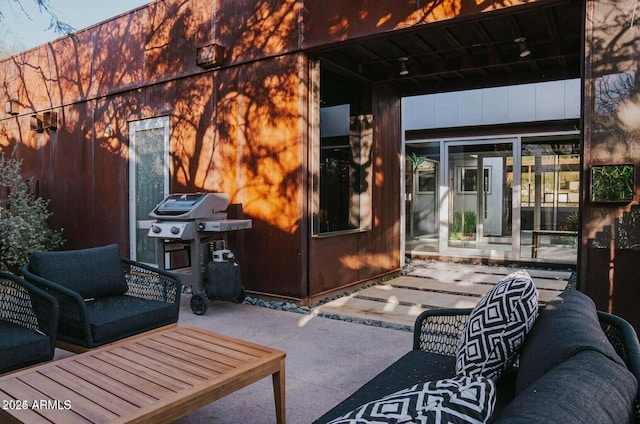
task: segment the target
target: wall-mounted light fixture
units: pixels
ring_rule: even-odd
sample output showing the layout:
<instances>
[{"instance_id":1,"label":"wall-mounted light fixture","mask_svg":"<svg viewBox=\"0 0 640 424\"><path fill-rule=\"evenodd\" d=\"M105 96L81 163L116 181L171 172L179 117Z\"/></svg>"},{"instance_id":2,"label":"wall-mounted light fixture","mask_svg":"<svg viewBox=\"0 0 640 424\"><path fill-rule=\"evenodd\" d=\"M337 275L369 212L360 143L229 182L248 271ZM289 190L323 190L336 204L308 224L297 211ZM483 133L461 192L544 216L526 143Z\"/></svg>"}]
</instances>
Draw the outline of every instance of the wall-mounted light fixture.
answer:
<instances>
[{"instance_id":1,"label":"wall-mounted light fixture","mask_svg":"<svg viewBox=\"0 0 640 424\"><path fill-rule=\"evenodd\" d=\"M53 111L47 111L42 114L42 118L43 124L44 129L52 130L53 131L57 130L57 122L58 118L57 116L57 112Z\"/></svg>"},{"instance_id":2,"label":"wall-mounted light fixture","mask_svg":"<svg viewBox=\"0 0 640 424\"><path fill-rule=\"evenodd\" d=\"M213 43L197 48L196 55L196 64L200 67L204 69L209 69L218 67L222 65L224 61L226 51L225 47L215 43Z\"/></svg>"},{"instance_id":3,"label":"wall-mounted light fixture","mask_svg":"<svg viewBox=\"0 0 640 424\"><path fill-rule=\"evenodd\" d=\"M44 130L57 131L57 124L58 116L56 111L50 111L45 112L31 115L30 120L30 130L38 132L43 132Z\"/></svg>"},{"instance_id":4,"label":"wall-mounted light fixture","mask_svg":"<svg viewBox=\"0 0 640 424\"><path fill-rule=\"evenodd\" d=\"M104 137L111 137L113 136L115 132L115 128L114 127L110 122L106 127L103 134L104 134Z\"/></svg>"},{"instance_id":5,"label":"wall-mounted light fixture","mask_svg":"<svg viewBox=\"0 0 640 424\"><path fill-rule=\"evenodd\" d=\"M39 133L44 131L42 116L41 114L32 114L30 118L30 129Z\"/></svg>"},{"instance_id":6,"label":"wall-mounted light fixture","mask_svg":"<svg viewBox=\"0 0 640 424\"><path fill-rule=\"evenodd\" d=\"M408 58L406 57L401 57L397 59L400 63L399 70L399 75L401 76L405 76L409 74L409 71L407 67L406 63L408 60Z\"/></svg>"},{"instance_id":7,"label":"wall-mounted light fixture","mask_svg":"<svg viewBox=\"0 0 640 424\"><path fill-rule=\"evenodd\" d=\"M532 53L531 52L527 45L526 41L526 37L519 37L514 40L514 42L519 45L520 51L520 55L519 53L520 58L524 58L530 55Z\"/></svg>"},{"instance_id":8,"label":"wall-mounted light fixture","mask_svg":"<svg viewBox=\"0 0 640 424\"><path fill-rule=\"evenodd\" d=\"M14 100L8 100L5 105L5 110L7 114L12 115L18 115L20 106L18 102Z\"/></svg>"}]
</instances>

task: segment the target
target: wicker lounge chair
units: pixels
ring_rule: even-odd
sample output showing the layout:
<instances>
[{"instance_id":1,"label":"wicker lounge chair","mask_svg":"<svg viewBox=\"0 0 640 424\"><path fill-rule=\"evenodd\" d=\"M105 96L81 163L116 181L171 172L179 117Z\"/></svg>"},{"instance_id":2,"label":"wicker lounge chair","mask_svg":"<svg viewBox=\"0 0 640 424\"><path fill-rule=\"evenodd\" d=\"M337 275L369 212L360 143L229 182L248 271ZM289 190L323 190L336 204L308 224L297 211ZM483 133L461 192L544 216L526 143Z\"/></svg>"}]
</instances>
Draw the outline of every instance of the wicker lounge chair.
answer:
<instances>
[{"instance_id":1,"label":"wicker lounge chair","mask_svg":"<svg viewBox=\"0 0 640 424\"><path fill-rule=\"evenodd\" d=\"M179 278L165 271L121 257L116 244L106 246L79 250L52 252L36 252L31 255L29 264L22 268L25 279L55 296L60 304L60 321L58 331L58 346L71 351L82 351L154 329L176 323L178 319L181 285Z\"/></svg>"},{"instance_id":2,"label":"wicker lounge chair","mask_svg":"<svg viewBox=\"0 0 640 424\"><path fill-rule=\"evenodd\" d=\"M0 374L38 363L51 360L54 354L59 313L59 306L57 300L52 296L38 289L15 275L6 273L0 271L0 335Z\"/></svg>"}]
</instances>

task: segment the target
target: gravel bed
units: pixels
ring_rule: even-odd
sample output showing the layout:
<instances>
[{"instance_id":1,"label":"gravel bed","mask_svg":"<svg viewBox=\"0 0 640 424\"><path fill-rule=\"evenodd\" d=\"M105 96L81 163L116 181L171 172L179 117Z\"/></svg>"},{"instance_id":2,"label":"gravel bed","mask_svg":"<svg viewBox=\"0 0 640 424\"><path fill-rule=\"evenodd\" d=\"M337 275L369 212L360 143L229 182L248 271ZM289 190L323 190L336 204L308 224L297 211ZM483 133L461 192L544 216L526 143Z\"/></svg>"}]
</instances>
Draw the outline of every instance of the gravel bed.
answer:
<instances>
[{"instance_id":1,"label":"gravel bed","mask_svg":"<svg viewBox=\"0 0 640 424\"><path fill-rule=\"evenodd\" d=\"M319 317L338 320L346 322L350 322L382 328L387 328L402 331L412 331L411 327L394 325L374 320L355 319L350 317L343 316L336 314L318 312L316 308L322 305L343 297L348 296L373 286L383 284L387 281L394 278L397 275L389 275L373 281L369 284L352 291L343 292L339 295L327 297L310 306L300 306L294 303L279 301L266 301L262 299L250 297L245 298L244 303L261 307L308 315L312 314Z\"/></svg>"}]
</instances>

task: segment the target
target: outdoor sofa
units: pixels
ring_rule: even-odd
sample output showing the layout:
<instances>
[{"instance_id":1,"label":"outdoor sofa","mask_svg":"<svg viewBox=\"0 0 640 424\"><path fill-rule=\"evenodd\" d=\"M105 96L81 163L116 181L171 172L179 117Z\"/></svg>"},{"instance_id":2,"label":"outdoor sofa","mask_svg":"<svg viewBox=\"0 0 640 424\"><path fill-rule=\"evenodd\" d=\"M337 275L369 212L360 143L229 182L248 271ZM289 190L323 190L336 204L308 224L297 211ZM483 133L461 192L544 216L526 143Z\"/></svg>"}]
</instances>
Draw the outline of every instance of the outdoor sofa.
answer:
<instances>
[{"instance_id":1,"label":"outdoor sofa","mask_svg":"<svg viewBox=\"0 0 640 424\"><path fill-rule=\"evenodd\" d=\"M41 251L33 253L22 271L25 279L54 296L60 304L60 317L57 337L59 346L72 351L82 351L161 327L177 323L180 303L181 280L173 274L148 265L121 257L116 243L105 246L78 250L58 251Z\"/></svg>"},{"instance_id":2,"label":"outdoor sofa","mask_svg":"<svg viewBox=\"0 0 640 424\"><path fill-rule=\"evenodd\" d=\"M42 362L51 360L54 355L59 313L59 306L57 300L52 296L38 289L17 276L0 271L0 374Z\"/></svg>"},{"instance_id":3,"label":"outdoor sofa","mask_svg":"<svg viewBox=\"0 0 640 424\"><path fill-rule=\"evenodd\" d=\"M416 319L413 349L315 422L320 423L474 423L493 422L503 424L536 423L571 423L618 424L638 422L638 383L640 375L640 346L635 330L628 322L616 316L598 311L590 298L575 290L565 291L546 305L538 307L537 289L534 296L512 282L527 278L518 272L501 281L474 309L451 309L427 310Z\"/></svg>"}]
</instances>

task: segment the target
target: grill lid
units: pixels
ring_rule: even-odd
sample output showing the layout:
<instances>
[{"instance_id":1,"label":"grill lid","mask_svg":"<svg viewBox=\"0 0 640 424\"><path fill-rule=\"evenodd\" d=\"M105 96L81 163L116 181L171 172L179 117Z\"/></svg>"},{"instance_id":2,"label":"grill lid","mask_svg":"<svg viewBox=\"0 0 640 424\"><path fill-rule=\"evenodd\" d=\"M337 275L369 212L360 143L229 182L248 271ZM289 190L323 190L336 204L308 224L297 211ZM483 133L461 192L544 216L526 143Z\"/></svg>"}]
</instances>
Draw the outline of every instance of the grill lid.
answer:
<instances>
[{"instance_id":1,"label":"grill lid","mask_svg":"<svg viewBox=\"0 0 640 424\"><path fill-rule=\"evenodd\" d=\"M184 194L172 194L165 198L149 215L151 218L169 220L218 219L222 219L226 218L226 211L229 204L229 196L225 193L186 193Z\"/></svg>"}]
</instances>

